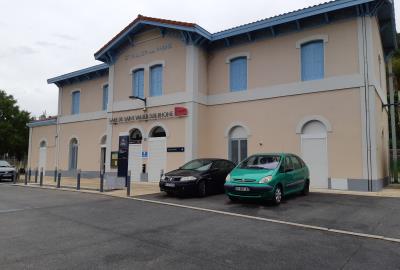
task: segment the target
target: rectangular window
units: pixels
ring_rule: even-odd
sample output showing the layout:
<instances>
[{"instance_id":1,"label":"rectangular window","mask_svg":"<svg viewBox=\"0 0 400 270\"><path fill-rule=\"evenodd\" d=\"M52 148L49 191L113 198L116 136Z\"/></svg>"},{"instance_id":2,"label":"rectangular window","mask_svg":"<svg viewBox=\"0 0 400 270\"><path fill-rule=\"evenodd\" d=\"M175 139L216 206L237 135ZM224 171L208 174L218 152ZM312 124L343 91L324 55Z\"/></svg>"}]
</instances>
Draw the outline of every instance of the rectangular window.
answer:
<instances>
[{"instance_id":1,"label":"rectangular window","mask_svg":"<svg viewBox=\"0 0 400 270\"><path fill-rule=\"evenodd\" d=\"M163 93L162 85L163 81L163 69L162 65L157 65L150 68L150 96L161 96Z\"/></svg>"},{"instance_id":2,"label":"rectangular window","mask_svg":"<svg viewBox=\"0 0 400 270\"><path fill-rule=\"evenodd\" d=\"M79 114L80 112L80 92L78 91L76 91L72 93L72 103L71 114Z\"/></svg>"},{"instance_id":3,"label":"rectangular window","mask_svg":"<svg viewBox=\"0 0 400 270\"><path fill-rule=\"evenodd\" d=\"M107 110L108 100L108 85L109 84L103 86L103 97L102 110L105 111Z\"/></svg>"},{"instance_id":4,"label":"rectangular window","mask_svg":"<svg viewBox=\"0 0 400 270\"><path fill-rule=\"evenodd\" d=\"M231 92L246 90L247 88L247 57L241 57L233 59L230 62L230 88Z\"/></svg>"},{"instance_id":5,"label":"rectangular window","mask_svg":"<svg viewBox=\"0 0 400 270\"><path fill-rule=\"evenodd\" d=\"M321 39L321 41L315 41L304 44L301 47L301 73L302 81L314 80L323 79L324 77L324 43Z\"/></svg>"},{"instance_id":6,"label":"rectangular window","mask_svg":"<svg viewBox=\"0 0 400 270\"><path fill-rule=\"evenodd\" d=\"M142 69L140 69L133 72L132 83L133 87L133 96L144 98L144 70Z\"/></svg>"}]
</instances>

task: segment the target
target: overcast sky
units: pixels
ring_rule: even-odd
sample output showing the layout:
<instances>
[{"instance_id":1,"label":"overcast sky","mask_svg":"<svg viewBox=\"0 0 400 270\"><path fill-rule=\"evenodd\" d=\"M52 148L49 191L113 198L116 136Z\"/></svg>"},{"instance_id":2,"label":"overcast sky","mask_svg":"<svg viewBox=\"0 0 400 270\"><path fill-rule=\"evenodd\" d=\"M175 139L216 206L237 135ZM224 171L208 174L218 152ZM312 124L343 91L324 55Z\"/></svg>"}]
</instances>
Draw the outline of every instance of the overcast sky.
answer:
<instances>
[{"instance_id":1,"label":"overcast sky","mask_svg":"<svg viewBox=\"0 0 400 270\"><path fill-rule=\"evenodd\" d=\"M93 1L71 0L0 0L0 88L13 95L18 101L20 107L37 116L46 110L49 115L55 115L57 111L57 87L53 85L47 85L46 80L52 77L97 64L93 55L97 50L133 20L138 14L197 23L210 32L214 32L323 2L316 0L217 0L203 0L199 1L177 0L99 0ZM396 14L400 9L400 4L396 1ZM397 29L400 25L397 20Z\"/></svg>"}]
</instances>

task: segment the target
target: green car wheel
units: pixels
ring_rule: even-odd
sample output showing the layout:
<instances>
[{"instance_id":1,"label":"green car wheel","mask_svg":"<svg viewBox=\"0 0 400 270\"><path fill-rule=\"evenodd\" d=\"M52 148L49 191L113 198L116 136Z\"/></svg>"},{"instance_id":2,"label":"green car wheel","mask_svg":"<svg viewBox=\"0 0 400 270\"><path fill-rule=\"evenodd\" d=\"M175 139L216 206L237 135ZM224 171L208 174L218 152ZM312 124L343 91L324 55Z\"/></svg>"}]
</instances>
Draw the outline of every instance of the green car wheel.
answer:
<instances>
[{"instance_id":1,"label":"green car wheel","mask_svg":"<svg viewBox=\"0 0 400 270\"><path fill-rule=\"evenodd\" d=\"M279 205L281 203L283 196L283 191L281 186L279 185L277 186L276 186L272 200L274 204L275 205Z\"/></svg>"},{"instance_id":2,"label":"green car wheel","mask_svg":"<svg viewBox=\"0 0 400 270\"><path fill-rule=\"evenodd\" d=\"M307 180L304 185L302 192L301 190L301 195L305 196L309 194L309 181Z\"/></svg>"}]
</instances>

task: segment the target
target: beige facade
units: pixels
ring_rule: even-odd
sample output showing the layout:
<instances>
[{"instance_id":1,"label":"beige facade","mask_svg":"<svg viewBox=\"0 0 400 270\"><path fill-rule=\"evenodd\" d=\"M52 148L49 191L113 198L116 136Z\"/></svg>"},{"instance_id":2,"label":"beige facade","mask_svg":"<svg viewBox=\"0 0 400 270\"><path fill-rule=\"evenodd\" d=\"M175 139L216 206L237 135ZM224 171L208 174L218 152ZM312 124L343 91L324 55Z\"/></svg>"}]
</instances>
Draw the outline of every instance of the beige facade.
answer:
<instances>
[{"instance_id":1,"label":"beige facade","mask_svg":"<svg viewBox=\"0 0 400 270\"><path fill-rule=\"evenodd\" d=\"M61 87L60 90L61 95L60 102L60 116L66 116L71 115L72 103L72 93L76 91L80 91L80 112L81 114L97 112L102 111L102 87L108 83L108 76L102 76L102 77L91 80L75 83Z\"/></svg>"},{"instance_id":2,"label":"beige facade","mask_svg":"<svg viewBox=\"0 0 400 270\"><path fill-rule=\"evenodd\" d=\"M341 19L339 15L337 21L276 35L272 29L273 34L262 36L255 32L243 37L224 38L217 42L203 41L201 36L183 32L182 27L195 27L191 24L140 17L96 53L96 58L109 61L107 67L100 66L74 75L79 79L67 81L63 76L52 80L60 86L59 113L57 120L31 123L29 167L36 168L40 162L40 142L45 140L48 144L46 170L56 167L66 174L73 173L71 156L71 142L77 141L77 167L95 178L103 165L108 177L117 177L117 168L113 167L111 153L119 151L120 138L131 135L127 160L128 167L135 171L135 181L157 181L157 173L173 170L193 158L215 157L233 159L232 141L239 140L247 156L262 152L289 152L305 157L309 140L315 138L322 143L322 153L326 153L326 188L359 190L378 189L385 184L389 175L388 124L388 111L381 106L387 103L385 57L378 18L366 16L352 16ZM302 45L318 40L323 43L323 78L316 80L302 80ZM246 87L241 91L231 91L231 60L238 57L246 58ZM146 108L141 100L133 100L133 71L144 69L143 86ZM150 96L151 68L156 65L162 66L161 95ZM80 91L80 114L71 115L73 91ZM103 88L108 84L107 110L102 110ZM126 42L120 41L128 32ZM154 135L161 130L164 134Z\"/></svg>"},{"instance_id":3,"label":"beige facade","mask_svg":"<svg viewBox=\"0 0 400 270\"><path fill-rule=\"evenodd\" d=\"M285 35L272 39L267 39L251 43L238 47L227 48L210 53L208 65L209 75L208 79L209 93L211 95L229 92L229 62L226 60L239 55L248 55L249 59L248 64L248 89L256 89L291 83L301 82L300 53L297 45L303 41L323 38L325 43L325 77L328 78L359 73L358 56L357 21L353 19L344 21L333 25L307 30L289 35Z\"/></svg>"}]
</instances>

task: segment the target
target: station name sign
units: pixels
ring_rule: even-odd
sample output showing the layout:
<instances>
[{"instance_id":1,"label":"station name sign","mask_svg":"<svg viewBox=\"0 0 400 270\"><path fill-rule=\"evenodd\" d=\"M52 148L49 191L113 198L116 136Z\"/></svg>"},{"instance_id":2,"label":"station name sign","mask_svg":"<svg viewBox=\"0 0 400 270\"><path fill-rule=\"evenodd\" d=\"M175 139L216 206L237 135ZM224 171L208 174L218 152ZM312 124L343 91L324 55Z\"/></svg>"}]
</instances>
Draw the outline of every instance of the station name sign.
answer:
<instances>
[{"instance_id":1,"label":"station name sign","mask_svg":"<svg viewBox=\"0 0 400 270\"><path fill-rule=\"evenodd\" d=\"M175 107L173 110L161 112L147 113L132 115L116 117L110 119L110 123L113 124L117 124L133 122L145 121L154 120L158 120L167 119L171 118L184 117L188 115L188 111L187 108L183 107Z\"/></svg>"}]
</instances>

